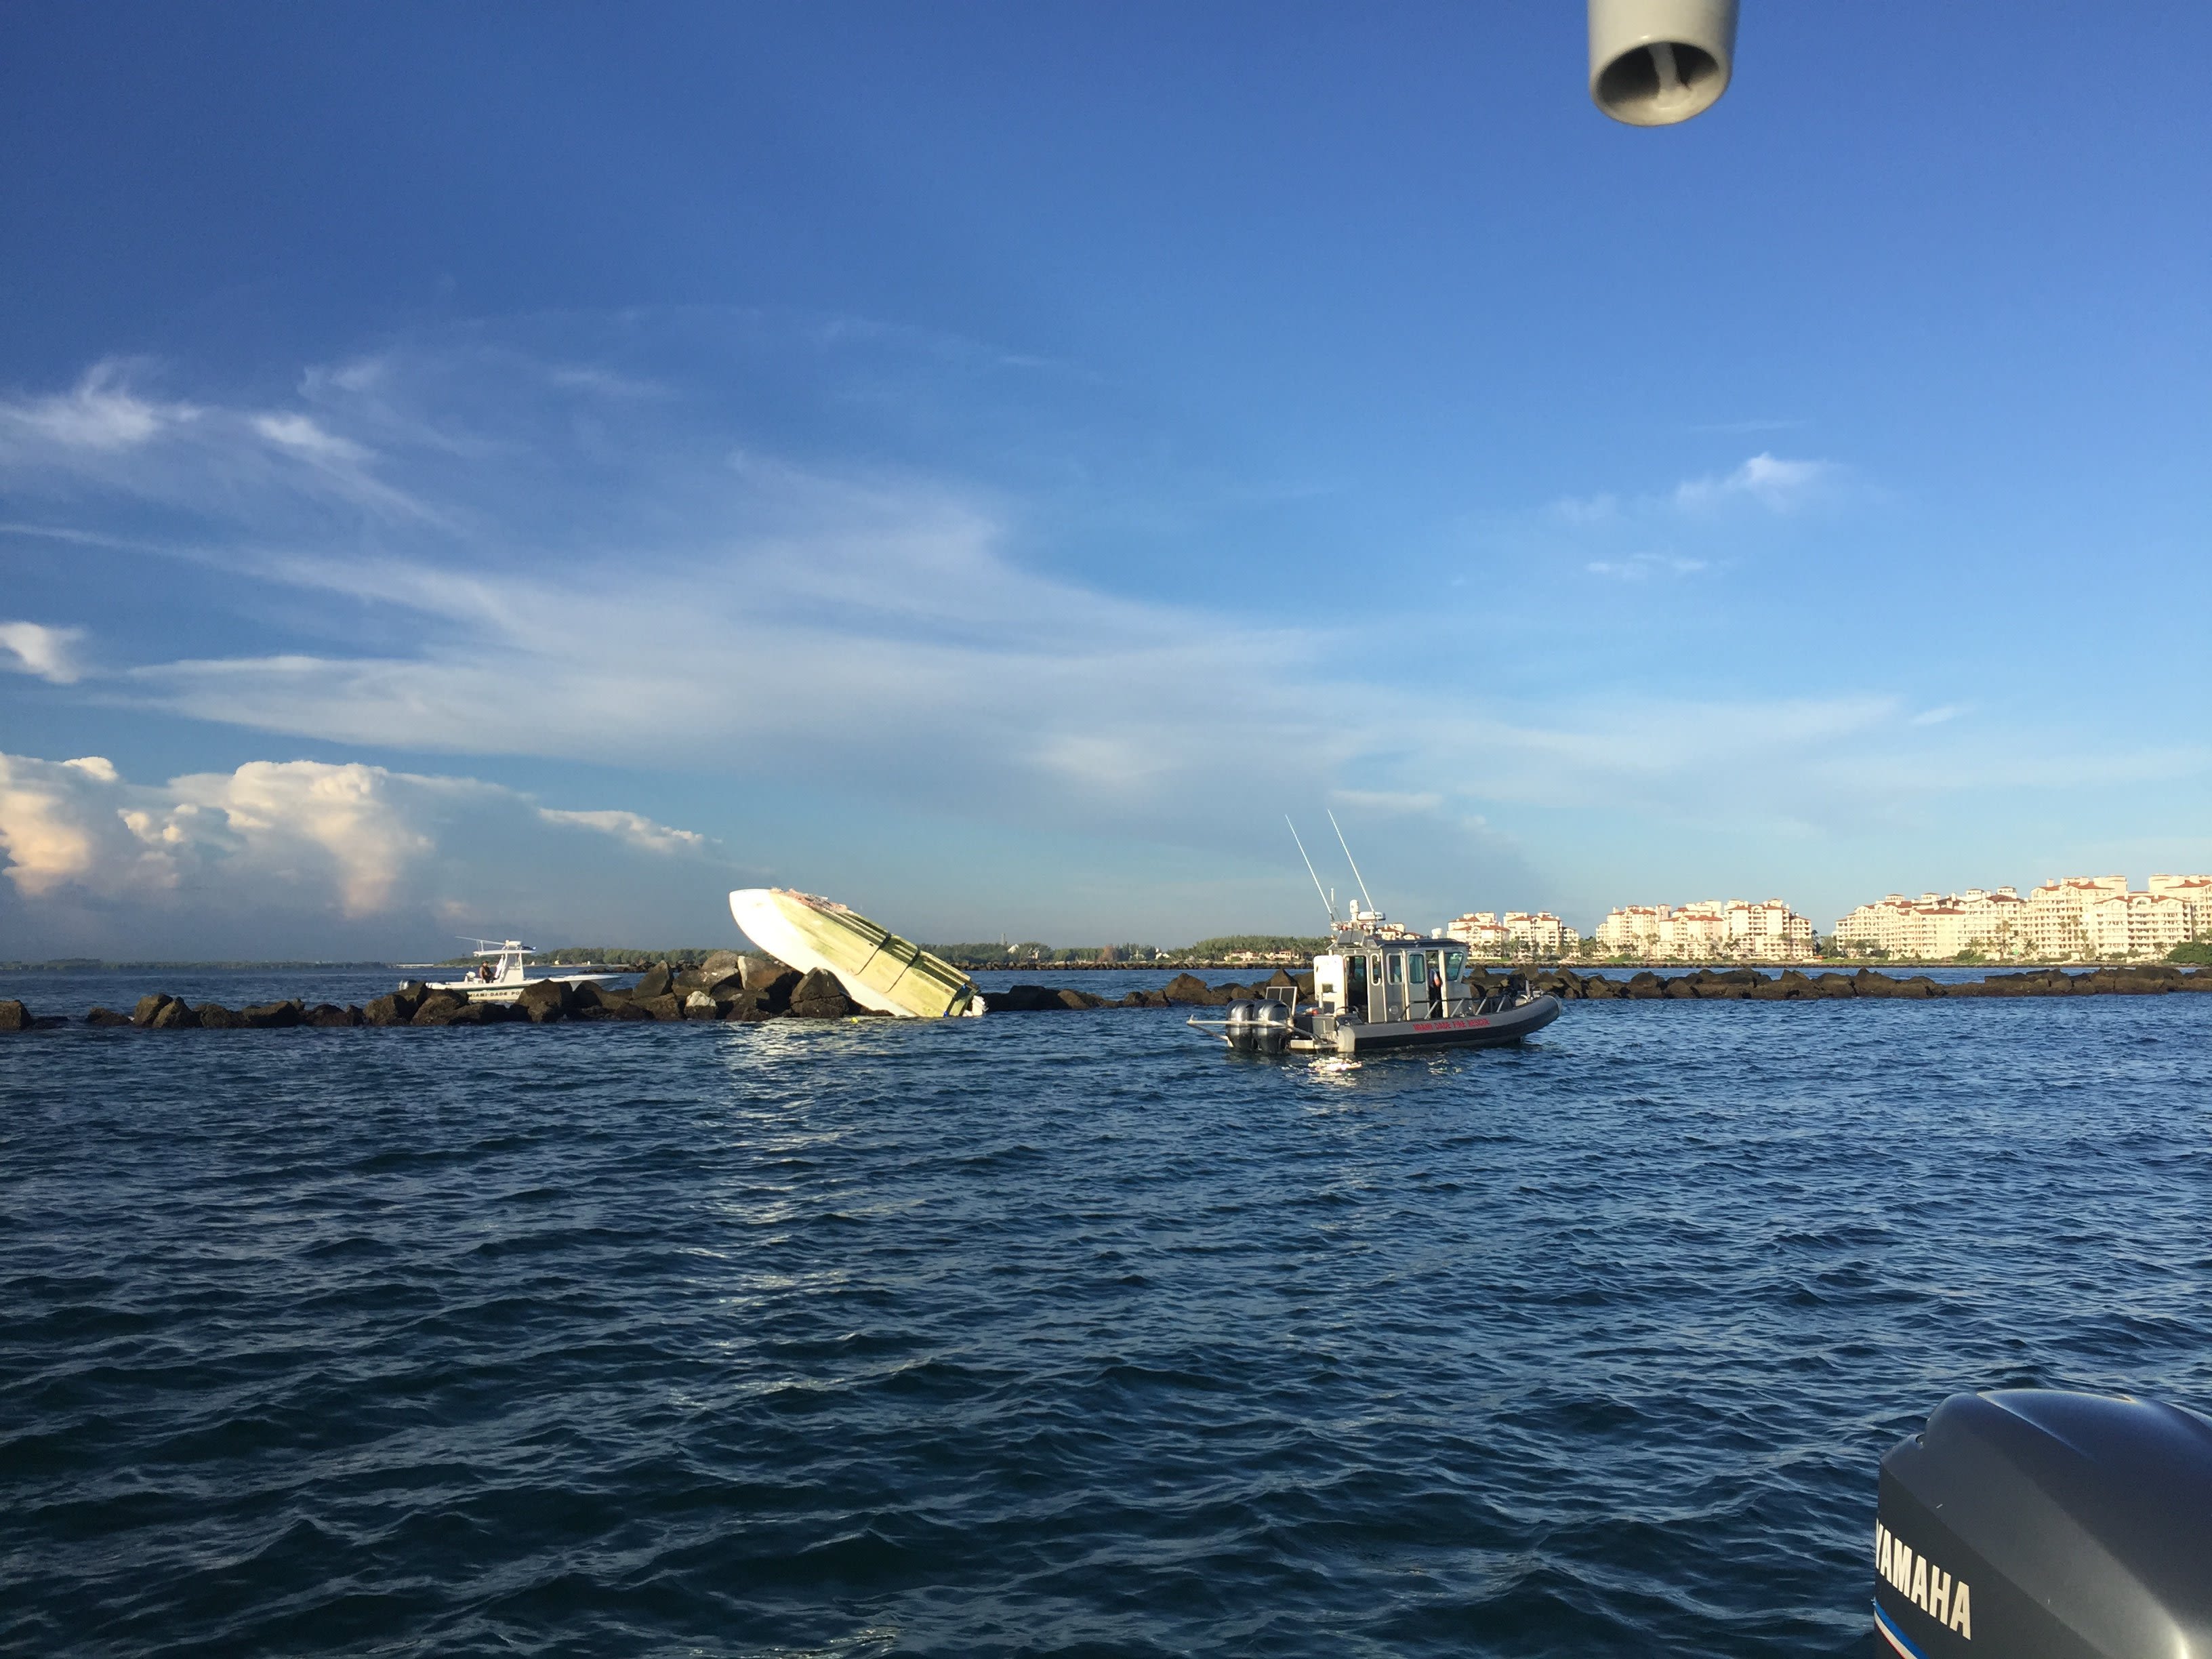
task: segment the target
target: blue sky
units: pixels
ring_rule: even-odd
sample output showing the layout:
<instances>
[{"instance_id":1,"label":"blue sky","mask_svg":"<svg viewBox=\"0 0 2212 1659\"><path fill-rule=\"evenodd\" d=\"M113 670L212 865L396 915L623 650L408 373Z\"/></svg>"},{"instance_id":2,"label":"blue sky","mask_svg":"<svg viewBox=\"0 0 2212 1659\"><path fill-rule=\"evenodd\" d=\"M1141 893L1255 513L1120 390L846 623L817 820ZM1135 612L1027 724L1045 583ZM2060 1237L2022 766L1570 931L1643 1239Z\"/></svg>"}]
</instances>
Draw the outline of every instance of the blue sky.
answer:
<instances>
[{"instance_id":1,"label":"blue sky","mask_svg":"<svg viewBox=\"0 0 2212 1659\"><path fill-rule=\"evenodd\" d=\"M1385 907L1424 926L1466 908L1548 907L1587 927L1612 903L1782 895L1821 925L1881 892L2212 866L2207 507L2212 507L2212 141L2195 76L2212 54L2212 12L2180 3L2109 9L2086 41L2075 6L1746 1L1736 82L1718 109L1678 130L1623 129L1588 106L1578 4L844 7L9 6L0 20L0 955L422 952L457 931L714 943L726 886L765 881L832 893L917 937L1152 938L1315 925L1319 910L1281 822L1339 813Z\"/></svg>"}]
</instances>

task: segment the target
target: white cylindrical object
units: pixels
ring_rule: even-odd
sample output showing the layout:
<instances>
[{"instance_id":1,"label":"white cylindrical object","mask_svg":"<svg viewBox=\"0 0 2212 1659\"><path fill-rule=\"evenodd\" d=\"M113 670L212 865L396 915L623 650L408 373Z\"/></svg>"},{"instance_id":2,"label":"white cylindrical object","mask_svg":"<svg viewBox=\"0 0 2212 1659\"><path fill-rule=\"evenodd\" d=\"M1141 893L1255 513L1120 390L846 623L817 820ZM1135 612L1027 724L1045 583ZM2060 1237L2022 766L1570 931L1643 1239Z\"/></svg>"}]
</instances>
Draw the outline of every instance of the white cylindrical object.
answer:
<instances>
[{"instance_id":1,"label":"white cylindrical object","mask_svg":"<svg viewBox=\"0 0 2212 1659\"><path fill-rule=\"evenodd\" d=\"M1600 109L1616 120L1639 126L1668 125L1689 119L1720 100L1731 76L1737 21L1737 0L1588 0L1590 96Z\"/></svg>"}]
</instances>

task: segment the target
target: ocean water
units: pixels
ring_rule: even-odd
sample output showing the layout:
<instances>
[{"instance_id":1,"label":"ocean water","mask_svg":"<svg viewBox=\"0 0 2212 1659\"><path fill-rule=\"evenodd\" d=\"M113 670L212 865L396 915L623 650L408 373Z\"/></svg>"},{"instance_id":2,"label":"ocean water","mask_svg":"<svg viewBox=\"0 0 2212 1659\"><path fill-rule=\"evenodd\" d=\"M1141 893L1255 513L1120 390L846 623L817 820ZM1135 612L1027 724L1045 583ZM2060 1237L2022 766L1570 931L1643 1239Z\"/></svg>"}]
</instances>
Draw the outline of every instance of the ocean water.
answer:
<instances>
[{"instance_id":1,"label":"ocean water","mask_svg":"<svg viewBox=\"0 0 2212 1659\"><path fill-rule=\"evenodd\" d=\"M25 1653L659 1655L1870 1655L1871 1524L1878 1458L1952 1390L2027 1383L2134 1390L2212 1407L2212 997L2045 1002L1580 1004L1522 1049L1347 1062L1234 1058L1164 1011L995 1017L968 1022L143 1033L73 1029L0 1041L0 1648ZM283 993L359 1002L392 975L0 975L42 1012L128 1005L154 985L237 1004ZM1103 993L1164 977L1093 974L1068 981Z\"/></svg>"}]
</instances>

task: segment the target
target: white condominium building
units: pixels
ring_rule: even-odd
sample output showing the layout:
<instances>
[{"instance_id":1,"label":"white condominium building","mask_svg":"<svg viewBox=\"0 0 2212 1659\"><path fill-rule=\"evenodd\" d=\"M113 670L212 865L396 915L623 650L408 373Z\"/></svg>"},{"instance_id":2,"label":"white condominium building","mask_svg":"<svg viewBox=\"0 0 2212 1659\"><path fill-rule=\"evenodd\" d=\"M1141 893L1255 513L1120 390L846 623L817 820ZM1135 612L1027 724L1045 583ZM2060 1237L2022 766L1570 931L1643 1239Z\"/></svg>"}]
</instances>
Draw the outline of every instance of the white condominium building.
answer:
<instances>
[{"instance_id":1,"label":"white condominium building","mask_svg":"<svg viewBox=\"0 0 2212 1659\"><path fill-rule=\"evenodd\" d=\"M1595 939L1608 953L1654 960L1711 961L1731 958L1747 961L1802 960L1812 954L1813 925L1778 898L1759 902L1735 900L1705 901L1680 907L1660 905L1619 907L1612 911L1596 930Z\"/></svg>"},{"instance_id":2,"label":"white condominium building","mask_svg":"<svg viewBox=\"0 0 2212 1659\"><path fill-rule=\"evenodd\" d=\"M2029 904L2010 886L1990 890L1972 889L1962 894L1923 893L1916 900L1897 893L1858 908L1837 923L1832 937L1839 945L1910 959L1947 959L1972 949L1990 957L2016 958L2030 953Z\"/></svg>"},{"instance_id":3,"label":"white condominium building","mask_svg":"<svg viewBox=\"0 0 2212 1659\"><path fill-rule=\"evenodd\" d=\"M2212 875L2172 875L2153 874L2148 879L2148 892L2180 899L2189 908L2190 935L2192 939L2212 939Z\"/></svg>"},{"instance_id":4,"label":"white condominium building","mask_svg":"<svg viewBox=\"0 0 2212 1659\"><path fill-rule=\"evenodd\" d=\"M1835 926L1837 944L1908 959L1943 960L1972 951L1991 958L2070 960L2105 957L2155 959L2197 934L2212 935L2212 876L2154 876L2148 891L2130 891L2125 876L2062 878L2038 886L2024 899L2011 887L1911 899L1897 893L1856 908Z\"/></svg>"},{"instance_id":5,"label":"white condominium building","mask_svg":"<svg viewBox=\"0 0 2212 1659\"><path fill-rule=\"evenodd\" d=\"M1502 918L1496 913L1482 912L1463 915L1445 926L1444 934L1466 944L1473 955L1484 957L1557 957L1571 951L1581 942L1579 933L1553 913L1506 912Z\"/></svg>"}]
</instances>

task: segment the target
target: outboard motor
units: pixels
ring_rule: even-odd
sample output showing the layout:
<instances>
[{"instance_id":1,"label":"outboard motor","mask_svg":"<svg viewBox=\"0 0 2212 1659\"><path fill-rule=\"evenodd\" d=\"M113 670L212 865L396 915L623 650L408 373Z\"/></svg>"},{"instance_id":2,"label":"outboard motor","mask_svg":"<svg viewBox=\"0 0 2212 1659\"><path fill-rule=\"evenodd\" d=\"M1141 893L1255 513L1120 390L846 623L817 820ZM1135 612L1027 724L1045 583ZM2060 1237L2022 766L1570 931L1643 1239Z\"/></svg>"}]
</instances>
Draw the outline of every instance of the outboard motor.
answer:
<instances>
[{"instance_id":1,"label":"outboard motor","mask_svg":"<svg viewBox=\"0 0 2212 1659\"><path fill-rule=\"evenodd\" d=\"M1273 1000L1239 999L1228 1005L1224 1035L1229 1047L1237 1051L1273 1054L1281 1053L1291 1032L1291 1011L1281 1003Z\"/></svg>"},{"instance_id":2,"label":"outboard motor","mask_svg":"<svg viewBox=\"0 0 2212 1659\"><path fill-rule=\"evenodd\" d=\"M1633 126L1679 125L1711 107L1725 93L1732 74L1737 24L1738 0L1588 0L1589 84L1593 102L1612 118Z\"/></svg>"},{"instance_id":3,"label":"outboard motor","mask_svg":"<svg viewBox=\"0 0 2212 1659\"><path fill-rule=\"evenodd\" d=\"M1875 1620L1884 1653L1922 1659L2194 1659L2212 1655L2212 1419L2168 1404L2052 1390L2011 1389L1952 1395L1929 1416L1923 1431L1892 1449L1881 1464L1876 1528Z\"/></svg>"}]
</instances>

